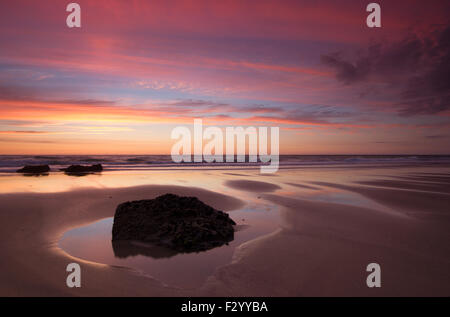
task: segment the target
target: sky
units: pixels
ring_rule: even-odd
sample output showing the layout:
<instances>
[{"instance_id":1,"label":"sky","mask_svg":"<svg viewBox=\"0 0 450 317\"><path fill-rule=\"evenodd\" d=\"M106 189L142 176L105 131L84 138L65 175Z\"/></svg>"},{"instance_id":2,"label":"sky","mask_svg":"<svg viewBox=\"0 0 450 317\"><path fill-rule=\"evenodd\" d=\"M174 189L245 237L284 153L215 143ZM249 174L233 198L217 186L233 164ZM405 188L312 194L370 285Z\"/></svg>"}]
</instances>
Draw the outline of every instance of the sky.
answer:
<instances>
[{"instance_id":1,"label":"sky","mask_svg":"<svg viewBox=\"0 0 450 317\"><path fill-rule=\"evenodd\" d=\"M412 0L377 1L381 7L381 28L369 28L366 24L368 1L355 0L301 1L267 0L185 1L78 0L81 10L81 28L68 28L66 24L68 1L56 0L2 0L0 4L0 154L169 154L172 146L171 131L178 126L192 127L194 118L202 119L205 126L280 127L280 154L450 154L450 1L423 1Z\"/></svg>"}]
</instances>

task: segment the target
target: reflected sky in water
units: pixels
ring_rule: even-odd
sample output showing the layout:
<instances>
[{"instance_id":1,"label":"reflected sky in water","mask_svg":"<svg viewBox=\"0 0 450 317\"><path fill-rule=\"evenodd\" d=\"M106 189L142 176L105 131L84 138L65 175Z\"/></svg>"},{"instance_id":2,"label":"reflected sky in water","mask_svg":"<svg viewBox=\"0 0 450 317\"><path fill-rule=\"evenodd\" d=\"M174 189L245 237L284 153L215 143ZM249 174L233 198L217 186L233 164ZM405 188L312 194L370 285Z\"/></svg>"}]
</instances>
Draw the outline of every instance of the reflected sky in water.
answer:
<instances>
[{"instance_id":1,"label":"reflected sky in water","mask_svg":"<svg viewBox=\"0 0 450 317\"><path fill-rule=\"evenodd\" d=\"M159 247L137 243L125 243L113 244L111 240L111 234L113 218L108 218L83 227L73 229L65 233L59 244L61 248L71 255L85 260L113 265L124 266L136 269L170 286L185 288L198 288L214 273L215 268L231 263L234 251L241 244L274 231L279 227L277 207L262 203L256 205L251 203L251 208L247 207L230 213L231 218L237 223L235 235L235 239L227 245L201 252L185 253L178 253Z\"/></svg>"}]
</instances>

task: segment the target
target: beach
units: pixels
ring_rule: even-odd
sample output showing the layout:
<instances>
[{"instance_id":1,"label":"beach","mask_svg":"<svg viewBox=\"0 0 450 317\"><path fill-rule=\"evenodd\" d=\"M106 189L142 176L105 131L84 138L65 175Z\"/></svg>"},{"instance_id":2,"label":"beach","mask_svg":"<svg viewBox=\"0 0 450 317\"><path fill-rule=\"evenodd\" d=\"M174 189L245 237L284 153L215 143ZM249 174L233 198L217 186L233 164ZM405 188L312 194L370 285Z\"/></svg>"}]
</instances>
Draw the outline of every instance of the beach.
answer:
<instances>
[{"instance_id":1,"label":"beach","mask_svg":"<svg viewBox=\"0 0 450 317\"><path fill-rule=\"evenodd\" d=\"M450 219L448 208L450 201L450 164L389 163L380 164L300 166L282 167L277 173L264 175L256 167L198 167L153 169L113 169L82 177L73 177L52 171L48 176L30 177L6 172L0 176L1 231L0 296L450 296L450 290ZM92 258L78 257L75 251L63 247L66 233L112 217L118 204L128 201L153 198L167 193L196 197L215 208L226 212L243 227L239 242L228 249L230 259L211 268L212 273L194 287L181 287L152 275L150 269L144 273L139 268L99 262ZM81 264L82 288L66 287L66 266L73 262ZM366 284L368 263L377 263L381 266L382 288L369 288ZM190 267L178 267L188 275ZM176 257L169 261L176 264Z\"/></svg>"},{"instance_id":2,"label":"beach","mask_svg":"<svg viewBox=\"0 0 450 317\"><path fill-rule=\"evenodd\" d=\"M345 303L336 297L450 297L450 19L450 1L312 1L308 0L152 1L103 0L67 2L51 0L1 0L0 13L0 297L109 297L115 307L137 308L136 304L119 305L115 298L139 297L145 311L218 313L268 311L283 316L282 310L304 312L307 305L326 308L308 297L332 297L333 308ZM397 298L390 301L416 312L421 301L414 299L404 303ZM39 299L39 304L48 301L54 310L54 300ZM361 311L352 302L348 311ZM370 311L377 303L362 308Z\"/></svg>"}]
</instances>

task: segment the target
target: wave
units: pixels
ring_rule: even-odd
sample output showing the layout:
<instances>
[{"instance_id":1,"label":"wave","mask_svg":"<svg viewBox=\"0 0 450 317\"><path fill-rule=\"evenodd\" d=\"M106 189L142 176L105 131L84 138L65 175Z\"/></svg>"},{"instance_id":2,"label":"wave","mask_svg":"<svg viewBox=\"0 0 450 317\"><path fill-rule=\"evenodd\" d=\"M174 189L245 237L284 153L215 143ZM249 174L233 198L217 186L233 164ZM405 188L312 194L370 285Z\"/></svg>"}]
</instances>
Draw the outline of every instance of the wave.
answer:
<instances>
[{"instance_id":1,"label":"wave","mask_svg":"<svg viewBox=\"0 0 450 317\"><path fill-rule=\"evenodd\" d=\"M101 163L106 170L133 169L146 169L166 167L184 167L213 166L217 167L234 166L260 166L262 162L249 163L247 155L244 163L240 162L206 163L207 162L197 163L174 163L170 155L59 155L0 155L0 171L6 172L10 172L26 165L42 165L46 164L55 169L76 164L83 165L96 164ZM401 164L405 163L416 164L429 164L450 163L450 155L280 155L280 166L308 166L327 165L382 164Z\"/></svg>"}]
</instances>

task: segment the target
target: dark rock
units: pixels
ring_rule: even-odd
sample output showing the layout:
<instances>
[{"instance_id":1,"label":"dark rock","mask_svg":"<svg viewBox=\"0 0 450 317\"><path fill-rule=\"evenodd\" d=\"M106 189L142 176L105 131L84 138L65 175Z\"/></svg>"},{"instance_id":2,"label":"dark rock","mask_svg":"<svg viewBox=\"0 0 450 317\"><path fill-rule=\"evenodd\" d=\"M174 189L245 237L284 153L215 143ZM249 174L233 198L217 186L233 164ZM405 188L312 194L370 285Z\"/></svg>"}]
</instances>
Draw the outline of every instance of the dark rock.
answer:
<instances>
[{"instance_id":1,"label":"dark rock","mask_svg":"<svg viewBox=\"0 0 450 317\"><path fill-rule=\"evenodd\" d=\"M165 194L154 199L121 203L117 208L115 213L112 234L112 241L136 241L150 243L181 252L191 252L207 250L228 243L234 239L234 227L235 223L226 213L217 210L205 204L195 197L182 197L172 194Z\"/></svg>"},{"instance_id":2,"label":"dark rock","mask_svg":"<svg viewBox=\"0 0 450 317\"><path fill-rule=\"evenodd\" d=\"M104 169L103 168L101 164L93 164L95 165L88 166L76 165L72 165L67 168L61 169L63 171L67 174L70 175L82 175L90 173L100 172Z\"/></svg>"},{"instance_id":3,"label":"dark rock","mask_svg":"<svg viewBox=\"0 0 450 317\"><path fill-rule=\"evenodd\" d=\"M50 167L47 165L37 165L31 166L33 165L28 166L28 165L16 171L17 173L32 174L44 174L49 172L50 171Z\"/></svg>"}]
</instances>

